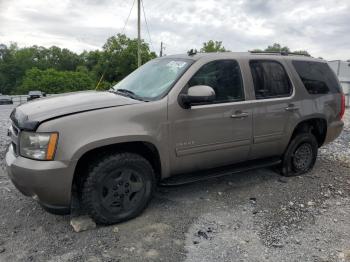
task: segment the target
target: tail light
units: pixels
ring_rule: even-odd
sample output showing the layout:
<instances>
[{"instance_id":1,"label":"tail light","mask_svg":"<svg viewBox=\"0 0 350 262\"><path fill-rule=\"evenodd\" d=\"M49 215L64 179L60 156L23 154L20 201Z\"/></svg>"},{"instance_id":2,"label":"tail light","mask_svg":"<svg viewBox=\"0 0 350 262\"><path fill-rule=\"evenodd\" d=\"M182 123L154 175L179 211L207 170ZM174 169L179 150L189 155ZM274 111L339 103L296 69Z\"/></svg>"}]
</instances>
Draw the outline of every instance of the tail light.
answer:
<instances>
[{"instance_id":1,"label":"tail light","mask_svg":"<svg viewBox=\"0 0 350 262\"><path fill-rule=\"evenodd\" d=\"M339 116L340 116L340 119L342 119L344 115L345 111L345 96L343 92L341 95L341 108Z\"/></svg>"}]
</instances>

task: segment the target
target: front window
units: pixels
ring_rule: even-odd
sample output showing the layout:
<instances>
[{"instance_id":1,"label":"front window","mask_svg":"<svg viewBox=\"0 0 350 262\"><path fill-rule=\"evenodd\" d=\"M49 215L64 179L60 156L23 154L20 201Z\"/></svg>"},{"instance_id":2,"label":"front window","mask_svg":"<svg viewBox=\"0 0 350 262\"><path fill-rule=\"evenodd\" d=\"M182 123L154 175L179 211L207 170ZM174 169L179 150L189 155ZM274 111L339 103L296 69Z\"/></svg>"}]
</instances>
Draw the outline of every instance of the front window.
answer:
<instances>
[{"instance_id":1,"label":"front window","mask_svg":"<svg viewBox=\"0 0 350 262\"><path fill-rule=\"evenodd\" d=\"M208 63L201 67L190 80L188 83L188 87L199 85L206 85L211 87L214 89L216 96L214 103L220 103L229 102L240 101L244 100L244 96L243 83L240 69L238 63L234 60L216 60Z\"/></svg>"},{"instance_id":2,"label":"front window","mask_svg":"<svg viewBox=\"0 0 350 262\"><path fill-rule=\"evenodd\" d=\"M156 59L149 62L136 70L113 87L113 90L122 93L128 94L132 97L137 99L138 98L142 100L155 100L167 93L180 76L184 73L191 64L192 61L188 59L178 59L167 58L163 59Z\"/></svg>"}]
</instances>

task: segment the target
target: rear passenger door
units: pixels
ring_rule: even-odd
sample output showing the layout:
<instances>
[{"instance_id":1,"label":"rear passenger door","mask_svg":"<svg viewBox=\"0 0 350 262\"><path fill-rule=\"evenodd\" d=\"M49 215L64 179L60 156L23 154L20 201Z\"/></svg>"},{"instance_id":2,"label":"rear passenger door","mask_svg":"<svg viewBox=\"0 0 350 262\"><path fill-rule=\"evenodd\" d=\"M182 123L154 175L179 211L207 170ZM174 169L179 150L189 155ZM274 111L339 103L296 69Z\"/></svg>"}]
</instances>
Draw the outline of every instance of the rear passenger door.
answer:
<instances>
[{"instance_id":1,"label":"rear passenger door","mask_svg":"<svg viewBox=\"0 0 350 262\"><path fill-rule=\"evenodd\" d=\"M282 154L286 145L286 139L288 132L287 128L292 115L298 113L299 105L294 102L294 95L292 84L285 68L281 61L269 60L250 60L249 65L251 71L254 89L255 97L253 113L253 144L250 159L254 159L259 158L278 155Z\"/></svg>"}]
</instances>

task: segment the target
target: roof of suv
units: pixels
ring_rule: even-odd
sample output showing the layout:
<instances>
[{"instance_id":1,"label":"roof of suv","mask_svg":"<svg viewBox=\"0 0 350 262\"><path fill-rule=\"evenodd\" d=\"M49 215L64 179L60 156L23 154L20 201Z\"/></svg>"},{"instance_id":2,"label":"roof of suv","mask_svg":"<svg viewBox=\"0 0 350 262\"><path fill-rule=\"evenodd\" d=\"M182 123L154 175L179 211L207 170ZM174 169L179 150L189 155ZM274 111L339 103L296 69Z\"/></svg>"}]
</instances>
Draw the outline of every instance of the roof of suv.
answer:
<instances>
[{"instance_id":1,"label":"roof of suv","mask_svg":"<svg viewBox=\"0 0 350 262\"><path fill-rule=\"evenodd\" d=\"M189 59L197 61L203 58L229 58L236 59L243 58L258 59L262 59L291 60L297 60L312 61L316 61L326 63L327 61L309 56L293 54L291 53L286 54L282 53L273 53L263 52L259 53L249 52L227 52L205 53L201 53L199 52L192 55L185 54L181 54L165 56L159 59L172 58Z\"/></svg>"}]
</instances>

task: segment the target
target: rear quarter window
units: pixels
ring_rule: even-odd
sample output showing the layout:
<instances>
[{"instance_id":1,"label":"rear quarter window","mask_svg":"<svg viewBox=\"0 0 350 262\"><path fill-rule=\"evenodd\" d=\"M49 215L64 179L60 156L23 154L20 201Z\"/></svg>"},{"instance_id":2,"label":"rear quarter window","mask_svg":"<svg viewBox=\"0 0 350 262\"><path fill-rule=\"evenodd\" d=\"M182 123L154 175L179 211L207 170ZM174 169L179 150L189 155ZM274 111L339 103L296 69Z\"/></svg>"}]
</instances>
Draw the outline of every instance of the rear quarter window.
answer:
<instances>
[{"instance_id":1,"label":"rear quarter window","mask_svg":"<svg viewBox=\"0 0 350 262\"><path fill-rule=\"evenodd\" d=\"M328 64L319 62L307 61L292 61L293 65L304 85L304 86L309 94L320 94L339 93L341 90L335 75L331 70Z\"/></svg>"}]
</instances>

